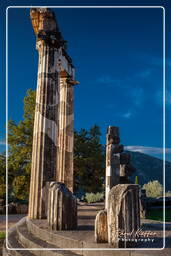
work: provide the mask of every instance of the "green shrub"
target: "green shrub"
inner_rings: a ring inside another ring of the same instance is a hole
[[[5,232],[2,232],[1,230],[0,235],[0,239],[5,239]]]
[[[97,192],[99,193],[94,194],[96,193],[86,193],[85,196],[85,200],[89,203],[91,203],[103,201],[104,197],[104,193],[101,193]]]
[[[165,194],[166,197],[171,197],[171,191],[167,191]]]
[[[163,188],[162,184],[158,183],[160,182],[156,180],[152,181],[151,181],[146,184],[143,185],[143,189],[147,190],[146,191],[147,198],[148,197],[150,197],[155,198],[163,195]]]

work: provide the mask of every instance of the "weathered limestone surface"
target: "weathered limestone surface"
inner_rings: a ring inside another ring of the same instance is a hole
[[[77,201],[75,196],[73,196],[72,191],[71,193],[65,185],[65,184],[58,182],[51,182],[49,186],[48,202],[47,217],[48,223],[52,230],[73,230],[77,228]]]
[[[107,211],[105,210],[101,210],[101,212],[100,210],[96,216],[95,223],[95,242],[100,243],[107,243],[108,241],[108,233],[107,216]]]
[[[49,181],[54,179],[54,177],[56,166],[56,142],[57,126],[58,96],[58,74],[55,68],[56,63],[54,62],[55,48],[48,43],[40,37],[40,40],[37,40],[37,49],[39,53],[38,82],[37,82],[36,104],[34,125],[33,140],[32,160],[31,175],[30,192],[29,207],[29,218],[45,218],[45,202],[43,196],[43,189],[45,185],[45,181]],[[46,27],[46,19],[53,19],[52,14],[48,12],[41,14],[42,19],[41,28]],[[56,29],[53,23],[52,29],[49,23],[49,31]],[[32,10],[31,15],[35,12]],[[44,25],[42,24],[44,21]]]
[[[120,231],[127,233],[134,231],[136,231],[140,226],[140,218],[139,195],[139,186],[134,184],[120,184],[115,186],[110,190],[108,200],[107,217],[108,215],[108,240],[109,244],[116,248],[123,247],[129,247],[129,243],[125,241],[123,242],[118,240]],[[127,237],[126,235],[125,238]]]
[[[73,191],[73,141],[74,137],[73,128],[73,122],[74,118],[73,109],[73,85],[71,80],[70,80],[65,72],[61,72],[60,81],[60,94],[59,115],[59,134],[57,158],[57,168],[56,179],[61,182],[65,184],[69,190]]]
[[[106,199],[105,205],[107,209],[108,197],[108,195],[111,188],[115,185],[119,184],[120,174],[120,154],[118,153],[122,152],[123,148],[123,146],[118,144],[120,143],[120,140],[119,133],[119,129],[120,128],[116,127],[109,126],[107,130],[106,141],[106,189],[105,193]]]
[[[65,50],[65,43],[59,30],[55,18],[54,13],[47,8],[32,8],[30,13],[33,27],[37,40],[36,46],[39,54],[38,74],[37,83],[36,104],[34,125],[32,157],[31,176],[30,188],[29,209],[29,218],[46,218],[46,187],[45,185],[47,181],[57,180],[56,173],[61,171],[60,169],[56,170],[57,166],[56,158],[57,158],[58,137],[59,123],[59,118],[58,114],[59,110],[59,104],[60,80],[61,72],[65,72],[72,81],[74,78],[74,70],[70,59]],[[71,171],[70,175],[72,180],[73,173]],[[71,152],[72,145],[69,146]],[[61,120],[60,125],[64,122]],[[70,159],[69,164],[72,163]]]
[[[146,190],[145,189],[141,189],[140,192],[140,217],[142,218],[146,218],[147,210],[147,203]]]

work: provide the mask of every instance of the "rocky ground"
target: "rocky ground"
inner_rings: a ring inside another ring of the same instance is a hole
[[[20,214],[11,214],[13,215],[9,215],[8,218],[8,224],[9,228],[10,228],[15,225],[18,221],[24,217],[26,215]],[[6,227],[6,215],[0,215],[0,234],[1,234],[5,233]],[[4,238],[1,238],[0,236],[0,256],[2,255],[2,247],[4,242]]]
[[[159,248],[163,247],[163,225],[162,223],[158,221],[148,220],[142,220],[143,226],[143,230],[150,230],[154,232],[156,232],[157,235],[153,244],[148,243],[144,244],[139,244],[138,248],[149,248],[149,250],[141,251],[136,250],[130,251],[130,255],[133,256],[144,256],[149,255],[154,256],[158,256],[163,255],[161,256],[171,255],[171,223],[166,223],[166,230],[165,234],[166,238],[166,248],[162,250],[150,250],[151,247],[160,249]],[[90,204],[92,205],[84,204],[80,205],[78,208],[79,230],[80,231],[84,229],[85,230],[91,230],[92,232],[92,237],[87,237],[88,241],[93,239],[94,231],[93,233],[94,227],[94,220],[96,215],[99,210],[103,208],[103,204],[101,203],[97,203],[95,204]],[[20,214],[21,215],[9,215],[9,227],[11,227],[22,218],[25,216]],[[5,223],[6,219],[5,215],[0,215],[0,232],[5,231]],[[2,248],[3,239],[1,239],[0,241],[0,245]],[[122,255],[121,251],[118,255]]]

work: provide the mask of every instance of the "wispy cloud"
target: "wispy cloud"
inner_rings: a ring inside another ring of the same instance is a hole
[[[170,68],[171,66],[171,59],[168,59],[166,62],[166,63]]]
[[[116,80],[111,77],[107,75],[105,75],[103,76],[98,78],[97,81],[98,82],[104,84],[109,84],[115,82]]]
[[[150,69],[145,69],[141,71],[135,75],[135,77],[145,79],[149,78],[151,74],[152,70]]]
[[[171,105],[171,92],[167,90],[166,89],[166,94],[165,98],[166,104]]]
[[[135,152],[139,152],[147,154],[162,154],[163,152],[163,148],[157,147],[153,147],[137,146],[126,146],[125,149],[131,151]],[[166,148],[165,150],[166,154],[171,154],[171,148]]]
[[[1,146],[5,146],[6,145],[6,141],[4,140],[0,140],[0,144]]]
[[[102,75],[102,76],[97,78],[95,82],[96,84],[100,84],[108,86],[113,86],[111,85],[119,86],[123,86],[125,84],[126,78],[122,79],[118,79],[110,75]]]
[[[163,91],[162,90],[158,90],[155,95],[155,100],[159,105],[163,105]],[[171,105],[171,92],[167,90],[166,89],[165,97],[165,101],[166,105]]]
[[[132,101],[136,106],[137,104],[137,106],[142,104],[144,99],[144,89],[140,87],[138,88],[134,88],[130,93],[131,99],[132,97]]]
[[[152,57],[151,60],[151,64],[155,66],[162,67],[163,65],[163,58],[156,57]],[[170,67],[171,65],[171,59],[170,58],[166,58],[165,61],[166,67]]]
[[[120,115],[122,117],[126,119],[130,119],[133,115],[133,112],[132,111],[128,111]]]

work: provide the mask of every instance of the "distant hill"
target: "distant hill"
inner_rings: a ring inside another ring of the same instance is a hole
[[[135,168],[136,168],[136,172],[134,174],[131,178],[131,180],[135,181],[135,176],[138,176],[139,178],[139,184],[142,185],[150,181],[151,180],[158,180],[162,185],[163,183],[163,161],[155,157],[150,156],[146,154],[138,152],[132,152],[128,151],[131,155],[131,161]],[[171,162],[166,161],[166,191],[171,190]]]

